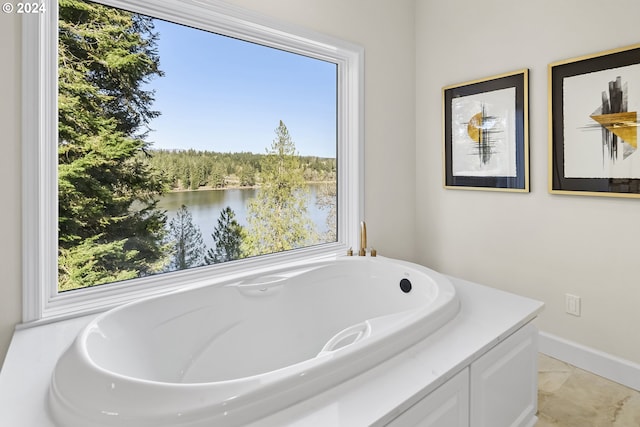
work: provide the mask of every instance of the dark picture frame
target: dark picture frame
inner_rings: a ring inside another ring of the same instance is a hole
[[[549,192],[553,194],[618,197],[640,197],[640,151],[638,147],[638,112],[640,108],[640,44],[551,63],[548,67],[549,130]]]
[[[442,89],[443,109],[443,156],[444,188],[452,189],[529,192],[528,69],[524,69],[468,82],[447,86]]]

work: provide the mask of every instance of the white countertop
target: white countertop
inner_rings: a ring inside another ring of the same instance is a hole
[[[372,369],[333,388],[252,424],[253,427],[283,426],[356,426],[383,425],[446,381],[486,351],[530,321],[543,309],[543,303],[463,280],[450,277],[460,297],[461,309],[456,318],[421,342]],[[70,344],[78,333],[96,315],[92,315],[16,331],[0,374],[0,426],[25,427],[56,427],[49,417],[47,404],[49,381],[57,359]]]

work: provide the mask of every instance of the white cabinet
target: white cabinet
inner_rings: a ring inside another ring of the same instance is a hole
[[[469,369],[466,368],[456,375],[447,382],[409,408],[387,425],[390,427],[469,427]]]
[[[537,401],[537,360],[538,354],[537,347],[537,329],[533,324],[528,324],[500,343],[471,364],[470,375],[470,427],[519,427],[532,426],[536,423]]]
[[[537,363],[538,347],[537,343],[538,331],[534,325],[528,324],[523,327],[479,357],[444,384],[405,411],[386,426],[395,427],[533,427],[537,420]]]

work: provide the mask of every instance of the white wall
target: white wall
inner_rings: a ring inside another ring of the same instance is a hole
[[[366,182],[365,207],[370,245],[376,247],[381,255],[409,259],[414,258],[415,186],[415,122],[414,11],[413,0],[308,0],[303,2],[296,0],[232,0],[231,3],[272,16],[282,21],[296,24],[362,45],[365,49],[365,139]],[[0,283],[0,363],[4,357],[14,326],[21,319],[20,248],[20,93],[20,33],[17,15],[0,14],[0,54],[3,60],[0,66],[0,128],[2,132],[2,155],[0,159],[0,181],[3,185],[5,203],[0,212],[0,258],[3,262],[4,269]]]
[[[0,14],[0,86],[0,181],[2,188],[4,201],[0,214],[0,258],[3,272],[0,276],[0,364],[2,363],[14,326],[21,318],[21,207],[21,181],[20,110],[21,106],[20,91],[20,21],[17,15]]]
[[[551,62],[624,46],[640,42],[638,27],[640,3],[635,0],[541,0],[537,1],[489,0],[479,3],[461,0],[445,2],[416,0],[416,131],[417,225],[419,261],[440,271],[542,300],[547,304],[538,324],[546,332],[640,363],[640,343],[638,332],[640,321],[640,275],[638,270],[640,235],[640,200],[550,195],[547,191],[547,65]],[[442,189],[442,138],[441,87],[522,68],[530,68],[530,136],[531,194],[521,194]],[[564,313],[564,293],[572,293],[582,297],[582,317],[574,317]]]

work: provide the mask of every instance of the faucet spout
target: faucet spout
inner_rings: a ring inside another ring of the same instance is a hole
[[[367,240],[366,227],[366,223],[363,221],[361,221],[360,226],[360,241],[359,256],[365,256],[366,254]]]

